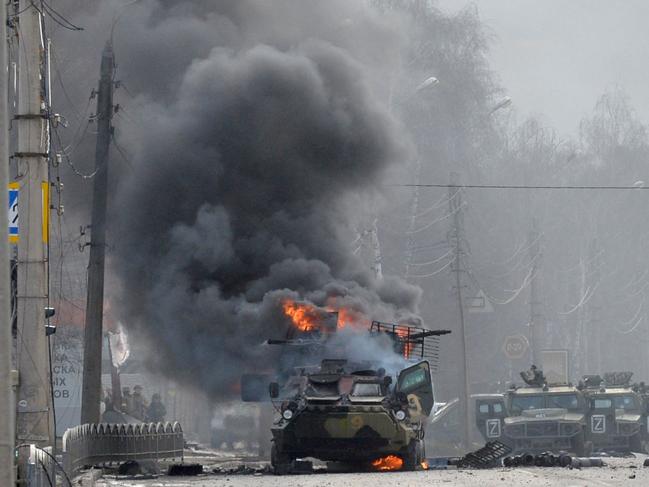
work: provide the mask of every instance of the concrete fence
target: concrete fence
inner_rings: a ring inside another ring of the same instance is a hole
[[[182,428],[178,422],[168,423],[116,424],[85,424],[67,430],[63,437],[63,463],[66,471],[70,476],[81,468],[112,463],[120,463],[130,460],[182,459],[184,442]]]

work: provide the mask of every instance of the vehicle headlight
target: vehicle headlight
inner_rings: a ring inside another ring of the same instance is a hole
[[[395,416],[397,420],[402,421],[406,418],[406,414],[405,411],[401,410],[397,410],[399,411],[396,411]]]
[[[290,409],[285,409],[282,413],[282,417],[286,420],[290,420],[293,416],[294,414],[292,410]]]

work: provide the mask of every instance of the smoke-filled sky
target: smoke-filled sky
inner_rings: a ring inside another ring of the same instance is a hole
[[[362,220],[381,206],[380,188],[388,171],[412,159],[410,138],[384,102],[384,77],[374,75],[394,63],[401,36],[396,18],[381,15],[360,3],[238,0],[222,2],[192,2],[144,1],[128,5],[121,2],[94,2],[69,11],[88,31],[76,35],[90,44],[77,41],[70,34],[57,47],[68,56],[90,61],[98,52],[114,23],[113,36],[119,78],[132,98],[122,104],[137,121],[115,117],[116,135],[134,159],[129,170],[112,166],[111,217],[114,245],[108,268],[114,282],[106,290],[119,317],[146,343],[154,366],[173,377],[202,384],[215,396],[237,381],[241,372],[259,367],[260,346],[267,338],[283,338],[290,322],[282,310],[283,299],[305,300],[319,306],[350,307],[369,319],[417,321],[419,289],[392,275],[379,281],[352,248]],[[85,81],[97,79],[85,63],[72,66]]]
[[[649,66],[644,60],[649,59],[649,34],[646,28],[646,21],[649,17],[649,2],[642,0],[438,0],[437,5],[446,12],[454,13],[473,4],[478,10],[480,17],[494,37],[488,57],[492,68],[514,102],[514,106],[524,118],[531,114],[543,116],[549,125],[556,127],[560,133],[575,135],[579,120],[592,112],[595,100],[605,91],[619,86],[628,93],[642,120],[649,123],[649,92],[647,85]]]
[[[457,289],[453,274],[453,222],[462,221],[461,286],[468,299],[482,292],[495,304],[493,312],[466,314],[471,383],[494,383],[519,366],[529,366],[529,353],[514,364],[503,356],[502,341],[510,334],[530,335],[531,302],[542,302],[541,347],[570,348],[581,373],[603,367],[649,369],[649,357],[627,351],[648,340],[649,258],[646,253],[646,192],[464,191],[464,205],[450,208],[458,192],[394,187],[394,181],[446,183],[454,171],[462,183],[521,184],[628,184],[649,180],[647,130],[649,91],[643,87],[647,45],[642,25],[649,7],[640,1],[478,1],[476,15],[463,0],[292,0],[168,1],[69,0],[58,5],[85,32],[55,31],[56,109],[73,122],[63,138],[73,147],[72,160],[84,172],[92,170],[93,128],[84,129],[89,92],[96,84],[100,53],[113,25],[120,86],[115,93],[121,107],[114,120],[117,140],[127,157],[112,148],[108,295],[125,325],[147,337],[158,363],[173,377],[197,379],[218,392],[259,357],[248,345],[281,333],[280,302],[287,297],[326,306],[337,300],[380,320],[423,318],[428,327],[455,331],[444,341],[438,386],[443,398],[458,394],[460,350]],[[89,184],[64,169],[66,220],[74,230],[88,221]],[[376,217],[385,280],[373,278],[367,232]],[[505,93],[512,97],[517,118],[492,109]],[[600,343],[619,343],[619,354],[595,352]],[[420,82],[433,74],[440,81],[421,88]],[[536,240],[529,236],[533,227],[543,235]],[[530,281],[538,292],[532,300]]]

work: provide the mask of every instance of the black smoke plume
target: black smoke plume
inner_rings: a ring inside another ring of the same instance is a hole
[[[168,375],[204,386],[214,396],[223,395],[242,372],[266,367],[263,340],[284,336],[288,322],[280,304],[286,299],[306,300],[319,306],[344,306],[380,320],[416,320],[419,290],[392,276],[379,280],[352,250],[359,223],[373,211],[366,201],[379,201],[380,186],[389,167],[409,157],[406,139],[378,95],[382,86],[374,80],[382,56],[388,56],[397,37],[358,2],[269,1],[245,2],[141,2],[116,24],[120,39],[114,39],[122,81],[133,90],[142,127],[117,130],[133,158],[133,171],[118,179],[118,189],[113,195],[115,250],[110,266],[120,290],[116,304],[123,320],[139,338],[150,344],[152,365]],[[115,2],[87,5],[79,21],[116,18]]]

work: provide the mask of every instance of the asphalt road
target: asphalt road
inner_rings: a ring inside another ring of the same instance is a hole
[[[335,474],[319,473],[311,475],[288,476],[278,477],[271,475],[236,475],[212,474],[191,478],[161,476],[155,479],[125,479],[105,478],[98,481],[95,487],[245,487],[249,486],[272,487],[327,487],[348,486],[373,487],[450,485],[455,486],[522,486],[528,487],[545,486],[590,486],[649,485],[649,468],[642,467],[644,458],[606,458],[607,467],[598,468],[569,469],[561,468],[501,468],[486,470],[434,470],[414,472]]]

